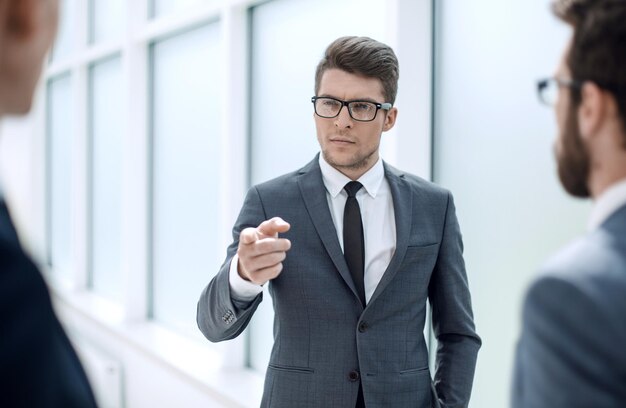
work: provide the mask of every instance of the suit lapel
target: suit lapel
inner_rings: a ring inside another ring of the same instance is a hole
[[[301,170],[298,180],[299,187],[307,210],[317,232],[324,246],[336,268],[343,279],[357,298],[359,298],[339,243],[337,233],[331,217],[326,194],[326,190],[324,186],[318,160],[319,154],[316,158]]]
[[[385,288],[393,279],[405,255],[408,246],[410,230],[413,222],[412,217],[412,203],[413,199],[412,192],[402,173],[390,166],[384,163],[385,171],[385,176],[389,185],[393,201],[396,230],[396,248],[393,256],[381,280],[377,286],[374,293],[370,299],[368,305],[375,301]]]

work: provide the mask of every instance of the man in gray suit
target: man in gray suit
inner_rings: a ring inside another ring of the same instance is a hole
[[[587,234],[564,249],[544,266],[541,276],[530,286],[523,309],[523,329],[518,348],[512,402],[514,408],[574,408],[578,407],[611,408],[626,408],[626,0],[560,0],[553,3],[555,14],[573,27],[573,35],[555,76],[538,84],[545,102],[554,102],[557,121],[560,131],[555,146],[559,175],[564,188],[576,197],[592,197],[594,201]]]
[[[315,73],[314,118],[322,154],[301,169],[250,189],[238,218],[224,264],[202,294],[198,304],[197,322],[204,335],[213,342],[235,338],[244,330],[262,299],[262,285],[268,283],[275,311],[274,344],[266,376],[262,406],[275,408],[332,407],[467,407],[470,396],[477,354],[481,342],[474,329],[469,289],[462,254],[462,241],[451,193],[424,180],[391,167],[379,158],[380,135],[394,126],[398,111],[393,105],[397,93],[398,62],[392,48],[365,37],[343,37],[330,44]],[[436,371],[432,382],[424,331],[427,299],[432,307],[433,325],[438,342]]]

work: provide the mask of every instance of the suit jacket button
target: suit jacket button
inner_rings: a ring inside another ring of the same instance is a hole
[[[367,323],[368,322],[363,321],[359,324],[358,328],[359,332],[363,333],[367,331],[369,327]]]
[[[358,371],[354,370],[349,373],[348,377],[351,382],[355,382],[359,380],[360,379],[360,375]]]

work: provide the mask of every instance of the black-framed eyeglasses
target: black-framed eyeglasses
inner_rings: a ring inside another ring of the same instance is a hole
[[[546,105],[553,106],[556,102],[558,95],[559,88],[566,87],[579,91],[582,85],[582,81],[564,78],[555,77],[551,77],[537,81],[537,89],[539,100]]]
[[[330,97],[324,97],[312,96],[311,101],[314,105],[315,113],[319,116],[325,118],[334,118],[338,116],[345,105],[347,107],[350,117],[356,121],[365,122],[373,121],[376,117],[377,113],[380,109],[387,111],[392,108],[392,103],[378,103],[370,101],[358,100],[345,101]]]

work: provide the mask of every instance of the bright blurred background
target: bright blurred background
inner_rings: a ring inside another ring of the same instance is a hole
[[[24,245],[44,269],[59,313],[83,359],[102,407],[258,407],[272,339],[272,308],[267,296],[246,332],[236,340],[215,346],[202,338],[195,325],[196,303],[200,292],[218,270],[231,237],[230,230],[249,186],[303,166],[318,152],[311,102],[315,67],[327,44],[341,35],[366,35],[392,45],[401,64],[397,128],[383,136],[382,157],[393,165],[452,189],[464,237],[466,260],[478,333],[482,337],[471,408],[507,407],[514,349],[519,330],[521,299],[542,260],[584,229],[589,205],[569,198],[560,190],[551,153],[556,130],[552,110],[538,103],[535,80],[552,75],[570,32],[550,15],[548,1],[434,0],[61,0],[61,26],[31,114],[25,118],[5,118],[0,124],[0,166],[3,188]]]

